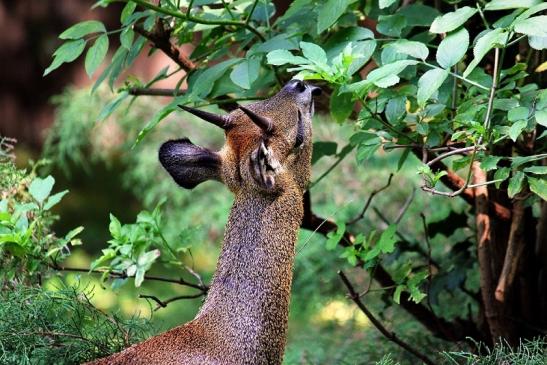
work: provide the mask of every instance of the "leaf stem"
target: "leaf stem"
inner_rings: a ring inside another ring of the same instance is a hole
[[[489,90],[489,88],[470,80],[451,71],[443,69],[432,64],[428,63],[424,61],[421,61],[420,63],[432,68],[435,68],[447,71],[448,73],[454,77],[462,80],[466,82],[483,90]]]

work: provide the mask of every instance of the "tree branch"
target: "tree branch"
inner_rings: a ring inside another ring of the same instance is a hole
[[[393,332],[386,329],[383,325],[368,309],[361,300],[359,294],[355,290],[343,271],[337,271],[342,281],[348,290],[349,296],[370,321],[389,341],[393,342],[424,362],[425,364],[434,365],[435,363],[422,353],[401,339]]]
[[[145,96],[143,95],[152,96],[168,96],[166,97],[180,96],[185,94],[186,90],[169,89],[163,88],[155,88],[135,87],[127,88],[127,92],[131,95],[136,96]]]
[[[176,296],[164,301],[161,300],[157,297],[153,295],[146,295],[140,294],[138,298],[149,299],[157,303],[157,307],[153,310],[155,311],[159,310],[161,308],[165,308],[169,304],[175,301],[189,299],[195,299],[205,295],[205,292],[201,292],[196,294],[190,295],[184,295]]]
[[[80,272],[84,273],[101,274],[108,273],[108,277],[120,278],[124,279],[129,277],[126,273],[101,270],[92,270],[81,268],[66,267],[62,267],[57,265],[50,265],[50,269],[51,268],[57,271]],[[171,283],[192,288],[199,290],[205,294],[208,290],[210,288],[206,285],[200,284],[194,284],[186,281],[182,278],[178,279],[173,279],[154,276],[146,275],[143,277],[147,280]]]
[[[497,301],[504,302],[507,293],[512,286],[520,260],[524,251],[525,244],[524,239],[524,226],[523,222],[524,210],[524,200],[516,199],[514,203],[512,214],[512,221],[511,223],[509,237],[502,270],[498,282],[495,292],[495,297]]]
[[[503,336],[499,307],[495,301],[494,294],[494,281],[491,263],[493,259],[492,250],[491,224],[489,212],[488,193],[486,186],[476,187],[476,198],[475,208],[477,232],[477,253],[479,268],[481,293],[485,316],[492,339],[496,341]],[[480,168],[479,162],[475,162],[472,167],[474,170],[473,178],[475,183],[482,183],[486,181],[486,172]]]
[[[470,337],[477,339],[482,339],[481,334],[473,322],[469,320],[457,319],[451,323],[442,318],[436,317],[426,306],[411,301],[409,294],[403,291],[400,300],[400,305],[435,336],[450,341],[460,341]],[[307,229],[326,235],[330,232],[336,231],[337,225],[330,220],[318,216],[314,214],[311,208],[311,199],[309,191],[304,194],[304,215],[301,227]],[[377,265],[373,272],[374,279],[383,287],[391,287],[396,284],[391,276],[383,266]],[[355,236],[346,230],[339,244],[344,247],[351,246]],[[363,263],[360,259],[357,265],[362,267]]]
[[[357,222],[363,218],[375,195],[381,192],[389,187],[394,174],[392,172],[389,176],[387,183],[382,187],[373,191],[370,195],[361,211],[357,216],[346,223],[347,225],[351,225]]]
[[[177,47],[170,41],[171,35],[171,30],[166,29],[161,18],[157,18],[156,24],[151,32],[144,29],[141,25],[135,24],[133,28],[135,32],[146,38],[151,42],[152,42],[155,48],[159,49],[176,63],[180,67],[187,72],[195,69],[196,65],[187,57],[181,53]]]

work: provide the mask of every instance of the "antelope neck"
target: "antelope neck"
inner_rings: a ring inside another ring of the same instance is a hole
[[[227,343],[232,343],[243,352],[247,351],[261,358],[270,359],[282,355],[287,324],[293,263],[295,252],[294,247],[303,212],[302,195],[299,191],[292,190],[275,197],[253,196],[238,194],[235,198],[226,228],[223,245],[212,284],[206,300],[196,319],[209,318],[224,324],[229,333],[223,334]]]

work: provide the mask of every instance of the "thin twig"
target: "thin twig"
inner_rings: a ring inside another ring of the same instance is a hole
[[[394,222],[397,226],[398,225],[406,212],[411,204],[415,196],[416,188],[413,187],[411,194],[409,195],[404,204],[401,208]]]
[[[245,21],[246,24],[248,24],[253,14],[258,2],[258,0],[255,0],[249,13]]]
[[[428,258],[427,252],[423,250],[423,248],[419,246],[419,244],[414,243],[406,237],[398,230],[394,233],[404,242],[405,242],[407,246],[409,251],[412,251],[417,253],[424,258]],[[382,214],[378,208],[373,206],[372,210],[373,209],[375,213],[383,222],[387,226],[391,225],[391,222]],[[437,262],[431,259],[432,264],[437,268],[441,267]]]
[[[178,48],[170,41],[171,33],[170,29],[165,29],[162,18],[157,18],[157,22],[152,31],[145,30],[141,25],[135,24],[133,30],[153,43],[154,47],[159,49],[165,53],[170,58],[181,68],[187,72],[195,69],[196,65],[190,59],[180,52]]]
[[[354,224],[363,218],[372,201],[376,194],[377,194],[388,188],[390,186],[392,179],[394,175],[395,174],[391,173],[388,178],[388,180],[386,184],[382,187],[373,191],[370,195],[361,211],[357,216],[346,223],[346,225],[350,225]]]
[[[447,71],[448,73],[454,77],[462,80],[485,91],[489,90],[489,88],[482,85],[457,74],[453,72],[449,71]],[[437,69],[444,70],[435,65],[425,62],[419,62],[431,68]]]
[[[484,149],[484,146],[472,146],[468,147],[460,148],[452,150],[440,155],[426,163],[429,167],[430,166],[437,162],[442,160],[450,156],[456,155],[457,154],[461,154],[472,151],[476,149]]]
[[[168,96],[166,97],[179,96],[184,95],[188,90],[182,90],[162,88],[152,88],[136,87],[132,87],[126,90],[130,95],[139,96]]]
[[[338,155],[338,159],[321,175],[314,181],[310,184],[309,189],[313,188],[315,186],[325,177],[334,169],[340,164],[349,153],[349,151],[346,153],[341,153],[344,151],[350,146],[349,142],[347,145],[342,148],[340,153]]]
[[[82,268],[64,267],[59,266],[55,265],[50,265],[51,268],[58,271],[81,272],[83,273],[102,274],[108,273],[108,276],[112,277],[125,279],[130,277],[128,275],[122,272],[118,272],[102,270],[91,270]],[[208,292],[208,286],[195,284],[186,281],[182,278],[178,279],[173,279],[154,276],[146,275],[143,277],[147,280],[164,282],[176,284],[193,288],[204,292]]]
[[[205,295],[204,291],[199,293],[191,295],[184,295],[176,296],[164,301],[161,300],[157,297],[153,295],[147,295],[141,294],[140,293],[139,298],[148,299],[152,300],[157,303],[157,307],[153,310],[155,311],[159,310],[161,308],[165,308],[169,304],[175,301],[189,299],[195,299]]]
[[[390,341],[398,345],[428,365],[434,365],[435,363],[424,354],[406,342],[402,340],[393,332],[388,330],[368,309],[361,300],[358,294],[342,270],[337,272],[346,287],[350,297],[358,307],[367,317],[374,326]]]

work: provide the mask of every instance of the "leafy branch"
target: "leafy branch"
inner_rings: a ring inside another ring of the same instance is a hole
[[[183,13],[179,11],[173,10],[155,5],[150,3],[145,0],[114,0],[114,2],[133,2],[143,7],[157,12],[166,15],[200,24],[212,25],[231,26],[247,29],[251,32],[263,42],[266,40],[262,34],[254,27],[246,22],[239,21],[208,19],[201,18],[190,15],[190,7],[187,13]]]

